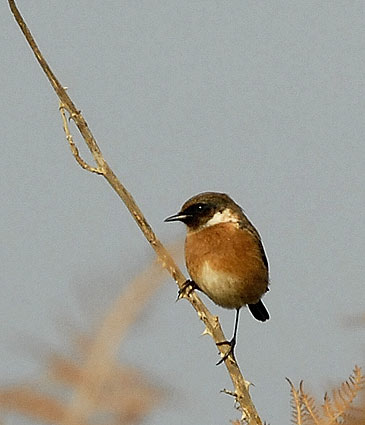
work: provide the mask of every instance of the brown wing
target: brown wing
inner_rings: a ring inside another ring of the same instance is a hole
[[[244,219],[241,224],[240,227],[248,231],[254,236],[257,241],[259,248],[262,260],[268,271],[269,269],[269,265],[261,239],[261,238],[258,232],[252,224],[244,214]]]

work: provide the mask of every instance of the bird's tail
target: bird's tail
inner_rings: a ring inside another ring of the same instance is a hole
[[[270,318],[270,316],[265,306],[261,300],[258,303],[254,304],[248,304],[248,307],[250,311],[254,317],[256,319],[259,321],[264,322]]]

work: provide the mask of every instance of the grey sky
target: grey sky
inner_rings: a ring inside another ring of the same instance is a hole
[[[262,1],[49,1],[18,1],[18,5],[51,66],[85,116],[107,160],[141,206],[154,229],[165,243],[184,236],[183,226],[162,223],[165,217],[176,212],[187,198],[206,189],[228,192],[244,209],[262,235],[271,267],[271,292],[264,298],[272,319],[265,325],[254,321],[246,311],[241,315],[237,359],[247,379],[255,383],[251,393],[261,417],[272,424],[290,423],[289,388],[284,378],[288,376],[296,383],[302,378],[319,396],[333,383],[346,379],[355,364],[364,362],[364,329],[347,328],[343,323],[349,315],[364,313],[365,195],[364,94],[365,38],[364,1]],[[2,138],[0,193],[1,270],[0,375],[2,384],[37,375],[44,365],[32,353],[64,345],[68,333],[59,329],[64,318],[80,327],[89,318],[78,303],[78,293],[87,294],[86,304],[105,308],[153,254],[122,204],[101,178],[84,172],[76,164],[65,141],[56,98],[24,40],[4,0],[0,6],[2,94],[0,98]],[[139,365],[172,391],[170,400],[145,421],[150,424],[222,424],[237,416],[231,399],[218,391],[231,385],[224,367],[216,368],[217,351],[208,337],[200,337],[203,327],[186,301],[175,304],[176,286],[170,279],[149,305],[121,353],[121,359]],[[226,335],[231,335],[234,314],[207,303],[210,309],[221,316]]]

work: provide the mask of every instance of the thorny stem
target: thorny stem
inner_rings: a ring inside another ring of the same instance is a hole
[[[63,119],[63,123],[67,138],[76,161],[86,170],[103,175],[126,206],[144,235],[155,251],[163,266],[168,271],[179,287],[183,288],[186,279],[167,250],[158,239],[131,195],[119,180],[105,160],[98,145],[81,113],[76,107],[44,58],[13,0],[8,0],[10,8],[31,49],[57,95],[60,101],[60,109]],[[251,399],[249,392],[249,382],[245,380],[236,362],[231,355],[224,362],[230,375],[235,391],[231,393],[240,407],[244,420],[251,425],[262,425],[262,422]],[[192,292],[183,296],[189,300],[206,327],[205,333],[210,334],[216,343],[226,340],[217,317],[212,315],[193,290]],[[76,124],[95,161],[97,166],[93,167],[86,163],[81,157],[69,131],[66,117],[64,113],[66,109],[69,116]],[[79,417],[71,415],[68,419],[67,423],[77,424]],[[224,345],[216,346],[224,356],[226,349]]]

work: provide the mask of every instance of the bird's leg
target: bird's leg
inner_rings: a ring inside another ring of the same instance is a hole
[[[236,309],[236,313],[235,320],[233,336],[231,340],[229,341],[224,341],[216,343],[216,345],[225,345],[225,344],[230,346],[229,350],[225,353],[221,359],[216,363],[217,366],[224,362],[230,355],[234,358],[235,358],[234,354],[234,350],[236,343],[236,337],[238,328],[239,310],[240,309]]]
[[[189,295],[193,290],[199,289],[197,285],[193,280],[189,279],[187,279],[179,290],[178,293],[177,301],[184,297]]]

